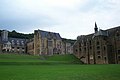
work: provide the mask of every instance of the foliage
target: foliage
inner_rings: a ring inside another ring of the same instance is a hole
[[[71,43],[73,45],[74,44],[76,40],[70,39],[62,38],[62,41],[65,42]]]
[[[8,36],[14,38],[21,38],[26,39],[30,39],[34,38],[34,34],[33,33],[29,34],[25,34],[17,32],[14,30],[13,31],[9,31],[8,35],[9,34]],[[0,37],[1,35],[2,29],[1,31],[0,29]]]
[[[9,32],[9,37],[15,38],[19,38],[30,39],[34,37],[34,36],[33,32],[32,34],[27,34],[19,33],[14,30],[11,32]]]
[[[59,55],[47,56],[43,56],[47,59],[45,60],[54,61],[67,61],[73,63],[81,63],[79,59],[77,58],[72,54],[66,54],[64,55]]]

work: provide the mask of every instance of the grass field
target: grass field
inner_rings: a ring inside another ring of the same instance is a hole
[[[73,56],[69,55],[63,56],[63,59],[60,58],[62,58],[62,54],[60,57],[58,55],[49,57],[43,57],[46,59],[42,60],[39,56],[21,55],[17,55],[11,54],[13,55],[7,54],[0,54],[0,80],[120,80],[120,65],[116,64],[104,65],[91,65],[75,64],[71,63],[67,64],[65,63],[63,64],[62,62],[71,62],[75,60],[75,58]],[[45,62],[50,64],[36,64],[37,63],[42,63],[40,62],[45,63]],[[57,64],[53,62],[56,62],[53,60],[57,60]],[[32,65],[31,62],[34,63],[36,63]],[[25,62],[26,64],[23,64]],[[28,63],[30,63],[31,64],[27,64]],[[76,60],[78,61],[77,58]],[[59,64],[60,61],[61,63]],[[3,64],[4,63],[6,64]]]

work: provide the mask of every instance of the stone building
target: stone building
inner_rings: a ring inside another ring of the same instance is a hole
[[[61,37],[59,34],[60,33],[46,32],[48,31],[36,30],[35,29],[34,38],[30,40],[28,40],[27,47],[27,53],[30,54],[36,54],[33,52],[36,52],[38,54],[48,55],[59,54],[73,54],[73,45],[75,41],[75,40],[66,39],[62,38]],[[37,52],[37,51],[41,51],[42,52]]]
[[[73,45],[72,47],[71,43],[66,42],[64,43],[63,41],[62,48],[62,53],[67,54],[73,54]]]
[[[43,55],[49,55],[58,54],[62,54],[62,40],[60,34],[58,33],[51,32],[39,30],[35,30],[34,33],[34,54]]]
[[[27,40],[25,39],[16,38],[8,37],[8,33],[10,33],[6,30],[4,30],[1,32],[0,43],[0,50],[1,52],[5,52],[9,53],[7,52],[11,53],[9,52],[14,53],[26,53],[26,44]]]
[[[0,53],[2,50],[2,44],[0,42]]]
[[[35,38],[31,39],[27,42],[27,53],[30,54],[34,54],[34,39]]]
[[[62,38],[62,53],[67,54],[73,54],[73,45],[76,40],[66,39]]]
[[[94,27],[95,33],[87,35],[82,35],[77,37],[77,41],[74,44],[73,49],[74,55],[80,59],[82,59],[80,60],[87,64],[116,64],[120,63],[120,26],[113,28],[105,30],[98,30],[97,25],[95,22],[95,29]]]

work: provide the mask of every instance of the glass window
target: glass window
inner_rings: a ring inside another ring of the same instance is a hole
[[[77,48],[76,51],[77,52],[78,52]]]
[[[98,40],[96,43],[98,46],[100,44]]]
[[[118,56],[118,60],[120,61],[120,56]]]
[[[81,43],[79,43],[79,47],[81,47]]]
[[[120,55],[120,50],[118,50],[118,54]]]
[[[102,58],[100,57],[102,56],[98,56],[98,59]]]
[[[100,48],[100,46],[97,46],[97,50],[101,49]]]
[[[52,46],[52,41],[50,40],[48,40],[48,46]]]
[[[86,46],[86,42],[84,42],[84,46]]]
[[[84,51],[86,51],[86,47],[85,46]]]
[[[118,38],[119,34],[119,33],[117,33],[116,35]]]
[[[106,47],[104,45],[104,50],[106,50]]]
[[[91,39],[89,42],[91,46]]]
[[[81,48],[79,48],[79,51],[81,51]]]
[[[106,57],[103,58],[106,60]]]
[[[97,54],[100,55],[100,51],[97,51]]]

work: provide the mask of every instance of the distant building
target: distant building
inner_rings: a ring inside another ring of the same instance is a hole
[[[98,30],[97,25],[95,22],[95,29],[94,27],[95,33],[87,35],[82,35],[77,37],[77,41],[74,44],[73,49],[74,55],[80,59],[85,63],[88,64],[116,64],[120,63],[120,26],[118,27],[113,28],[105,30]]]
[[[62,53],[67,54],[73,54],[73,45],[76,40],[66,39],[62,39]]]
[[[32,54],[46,55],[61,54],[62,54],[62,40],[60,34],[58,33],[51,32],[39,30],[35,30],[34,33],[34,53]]]
[[[2,48],[1,37],[0,40],[0,54],[2,52]]]
[[[34,38],[29,40],[28,39],[27,46],[27,52],[28,54],[32,54],[33,56],[34,52]]]
[[[9,52],[16,53],[26,53],[26,44],[27,40],[26,39],[14,38],[8,37],[8,31],[7,30],[3,30],[1,33],[0,42],[0,51],[3,52],[7,52],[11,53]]]

